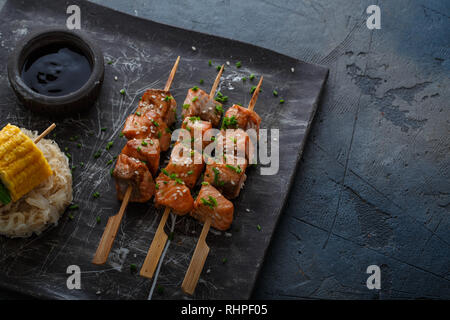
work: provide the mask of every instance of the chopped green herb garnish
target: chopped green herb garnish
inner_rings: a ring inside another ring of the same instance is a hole
[[[184,108],[185,110],[189,109],[190,105],[191,104],[183,104],[182,108],[183,106],[183,110]]]
[[[121,89],[120,92],[121,95],[125,95],[125,89]]]
[[[132,272],[136,272],[137,268],[136,264],[130,264],[130,271]]]
[[[141,144],[143,146],[147,146],[148,144],[144,139]]]
[[[242,77],[242,81],[244,82],[248,79],[246,77]]]
[[[282,104],[284,104],[285,100],[284,99],[280,99],[279,103]]]
[[[226,167],[231,169],[235,171],[236,173],[240,174],[242,171],[241,167],[239,165],[236,167],[235,167],[231,165],[227,164]]]
[[[94,192],[93,195],[94,198],[99,198],[100,195],[99,192]]]
[[[212,66],[212,61],[210,59],[208,62],[209,67],[210,66]]]
[[[164,168],[160,170],[162,171],[161,172],[167,176],[169,176],[169,175],[168,171]]]
[[[70,210],[75,210],[79,208],[79,205],[77,204],[73,204],[70,206],[69,207]]]
[[[70,159],[72,158],[72,157],[70,153],[66,152],[65,154],[69,160]]]
[[[193,170],[191,170],[187,172],[187,175],[192,175],[193,174]]]
[[[113,142],[111,141],[109,142],[108,142],[106,146],[106,150],[110,150],[113,145]]]
[[[255,77],[254,73],[253,75],[252,73],[249,78],[251,80],[253,80]]]
[[[94,154],[94,158],[96,159],[100,157],[101,155],[101,151],[100,150],[98,151]]]
[[[121,138],[125,136],[124,135],[123,132],[120,132],[119,134],[119,138],[120,136]]]
[[[82,146],[81,143],[78,143],[77,146],[79,148],[83,147]]]
[[[96,221],[98,225],[101,221],[101,218],[98,216],[97,215],[96,220]]]
[[[223,107],[221,105],[217,105],[216,104],[215,109],[218,114],[222,114],[223,112]]]
[[[196,95],[192,100],[192,102],[194,102],[198,100],[198,98]]]
[[[139,112],[134,113],[138,116],[141,116],[141,113]]]
[[[239,68],[242,66],[241,60],[240,62],[239,60],[236,64],[236,67]]]
[[[107,165],[109,165],[113,163],[113,159],[110,159],[107,163]]]
[[[228,117],[224,117],[222,125],[222,129],[237,128],[237,121],[236,116],[232,115],[234,116]]]
[[[208,200],[207,200],[204,198],[202,198],[200,199],[203,204],[211,208],[212,209],[217,206],[217,200],[213,197],[212,196],[208,196]]]
[[[79,166],[80,164],[80,167],[84,167],[84,162],[80,162]]]
[[[111,168],[110,171],[110,175],[113,176],[114,170],[114,168]]]
[[[198,91],[199,87],[198,89],[198,86],[194,86],[193,88],[192,86],[192,90],[195,92]]]
[[[220,72],[221,67],[219,64],[216,68],[218,72],[219,70]]]
[[[165,130],[165,132],[170,134],[172,132],[170,128],[166,127]]]
[[[222,261],[223,265],[224,264],[227,262],[227,258],[223,258]]]
[[[257,227],[258,231],[262,231],[260,230],[262,229],[260,225],[259,224],[255,227]]]
[[[109,65],[113,64],[113,62],[114,61],[110,60],[107,62]]]
[[[108,129],[105,127],[104,127],[100,129],[102,130],[100,131],[104,132]]]
[[[152,123],[153,123],[155,127],[159,127],[159,123],[153,119],[152,118]]]
[[[159,185],[157,182],[155,185],[155,189],[158,190],[159,190]]]
[[[165,100],[166,102],[174,98],[171,96],[167,96],[164,98],[164,102]]]
[[[141,152],[141,147],[139,145],[137,148],[138,153],[139,152]]]
[[[162,135],[160,131],[157,133],[158,140],[159,139],[160,139]]]
[[[278,92],[275,90],[273,90],[273,94],[274,96],[278,96]]]
[[[252,95],[256,89],[256,86],[252,86],[250,92]]]
[[[64,149],[66,152],[70,150],[68,149],[70,148],[66,147]]]
[[[199,81],[200,84],[203,84],[204,82],[203,78],[202,80],[201,78]]]
[[[68,217],[71,221],[72,220],[74,219],[74,216],[71,214],[69,214]]]
[[[189,120],[192,122],[201,121],[201,118],[197,116],[192,116],[194,117],[189,117]]]
[[[205,181],[204,180],[201,184],[205,186],[208,185],[209,185],[209,183]]]

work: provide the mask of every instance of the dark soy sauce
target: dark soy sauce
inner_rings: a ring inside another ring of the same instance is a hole
[[[21,76],[26,85],[34,91],[43,95],[52,96],[61,96],[69,94],[81,88],[88,80],[92,71],[91,65],[88,59],[81,50],[64,43],[56,43],[38,49],[30,54],[25,61],[22,71]]]

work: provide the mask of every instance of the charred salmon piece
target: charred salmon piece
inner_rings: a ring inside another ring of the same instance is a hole
[[[260,116],[254,111],[248,110],[248,109],[238,105],[234,105],[228,109],[225,114],[222,124],[222,129],[235,129],[239,128],[243,130],[254,129],[258,134],[261,121]]]
[[[169,127],[175,122],[176,118],[176,111],[177,105],[175,100],[169,91],[160,90],[156,89],[149,89],[144,93],[139,102],[137,112],[145,113],[147,110],[151,110],[158,114],[167,125]]]
[[[168,207],[175,213],[179,215],[184,215],[192,211],[194,203],[190,190],[181,180],[177,179],[172,179],[164,174],[162,173],[156,178],[156,184],[155,203],[156,207]]]
[[[212,135],[209,130],[213,128],[211,122],[205,121],[198,117],[188,117],[183,120],[182,124],[182,128],[188,131],[190,135],[191,147],[197,149],[195,142],[198,141],[202,141],[201,148],[203,149],[212,142]],[[179,142],[184,142],[184,137],[180,136]],[[191,139],[194,138],[194,140]]]
[[[211,226],[222,231],[229,229],[233,221],[234,207],[233,203],[225,198],[217,189],[210,185],[208,184],[202,186],[198,195],[194,203],[194,208],[190,215],[203,223],[205,222],[207,217],[211,217]]]
[[[247,133],[247,132],[241,129],[227,129],[222,131],[216,136],[217,145],[216,150],[216,154],[222,154],[220,151],[223,150],[223,154],[228,156],[232,156],[240,158],[246,157],[247,161],[253,163],[254,158],[256,156],[255,147],[253,140],[256,144],[257,137],[255,136],[251,138]]]
[[[220,121],[222,114],[222,104],[214,100],[209,98],[209,94],[202,90],[196,87],[195,87],[188,90],[188,93],[183,104],[182,113],[184,119],[188,117],[199,117],[203,120],[211,123],[213,127],[217,127],[220,125]]]
[[[177,143],[174,147],[172,151],[171,158],[167,166],[161,171],[165,174],[170,177],[181,179],[185,183],[188,188],[193,188],[203,171],[205,166],[202,155],[194,150],[191,154],[191,149],[185,147],[181,144]]]
[[[158,139],[147,138],[145,139],[132,139],[127,142],[123,149],[121,153],[133,158],[140,160],[146,164],[152,175],[152,176],[156,176],[159,167],[160,155],[160,145]]]
[[[151,174],[146,165],[139,160],[135,159],[124,154],[120,154],[113,172],[114,178],[115,176],[117,196],[119,200],[123,200],[123,198],[129,185],[132,185],[132,191],[130,199],[131,202],[146,202],[151,199],[155,192],[155,184]]]
[[[243,187],[246,177],[245,171],[247,167],[247,161],[245,158],[231,157],[227,157],[219,162],[217,159],[209,158],[206,167],[204,175],[204,181],[207,182],[216,188],[228,199],[233,199],[237,197]]]
[[[126,121],[122,132],[127,139],[131,139],[154,138],[158,139],[160,143],[160,147],[161,151],[165,151],[169,149],[170,145],[171,137],[171,131],[166,124],[158,114],[151,110],[147,110],[146,112],[137,112],[129,116]]]

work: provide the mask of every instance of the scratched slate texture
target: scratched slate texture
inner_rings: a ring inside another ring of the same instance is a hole
[[[62,148],[68,147],[74,169],[74,202],[81,207],[70,212],[74,218],[69,220],[68,212],[62,217],[58,226],[30,239],[12,239],[0,238],[0,286],[40,298],[73,299],[146,299],[153,282],[139,276],[129,268],[133,263],[140,269],[161,216],[152,204],[129,204],[107,264],[103,266],[92,265],[91,261],[109,216],[116,214],[120,205],[115,196],[114,182],[109,173],[111,166],[106,163],[120,152],[126,140],[118,136],[126,118],[136,107],[139,98],[146,89],[163,87],[173,63],[178,55],[183,56],[171,90],[180,107],[188,89],[204,78],[206,91],[211,86],[217,73],[215,66],[228,61],[219,89],[235,103],[248,104],[251,97],[250,90],[260,76],[264,75],[263,89],[256,107],[262,118],[262,128],[280,129],[281,162],[279,172],[273,176],[260,176],[258,167],[249,169],[245,189],[235,203],[235,218],[232,228],[226,232],[210,231],[207,241],[211,249],[193,299],[244,299],[249,298],[277,221],[281,213],[328,73],[327,68],[305,63],[271,51],[246,44],[166,26],[130,16],[84,1],[70,1],[80,6],[83,17],[82,29],[102,48],[106,60],[105,82],[99,99],[92,109],[84,113],[60,118],[50,118],[31,113],[19,105],[7,81],[5,63],[0,68],[0,116],[2,126],[9,122],[41,131],[53,120],[58,125],[52,136]],[[38,3],[31,1],[11,1],[6,3],[0,15],[1,44],[0,59],[5,62],[18,39],[41,26],[65,26],[67,2],[45,0]],[[174,225],[175,235],[165,257],[156,285],[153,298],[191,298],[182,293],[180,287],[202,226],[190,217],[178,218]],[[82,290],[69,290],[66,285],[68,265],[77,265],[81,268]],[[240,77],[256,74],[256,80],[243,82]],[[115,141],[112,149],[104,150],[108,141]],[[272,89],[277,89],[280,97],[273,97]],[[242,67],[238,69],[233,64],[242,60]],[[94,160],[94,154],[100,150],[102,155]],[[208,59],[214,60],[214,66],[208,67]],[[281,105],[278,101],[282,96],[287,102]],[[100,193],[98,200],[92,196],[95,191]],[[125,88],[126,96],[119,94],[121,88]],[[78,141],[70,140],[78,134]]]
[[[194,0],[146,1],[94,0],[99,3],[133,15],[191,30],[205,32],[254,44],[309,62],[323,64],[330,68],[330,75],[286,205],[275,232],[252,296],[267,299],[377,299],[450,298],[449,223],[449,125],[450,3],[444,0],[407,0],[385,1],[351,0],[263,0]],[[372,264],[380,265],[382,272],[381,291],[371,291],[366,288],[366,267]],[[381,9],[382,30],[369,30],[365,27],[366,7],[377,3]],[[19,297],[9,291],[1,297]]]

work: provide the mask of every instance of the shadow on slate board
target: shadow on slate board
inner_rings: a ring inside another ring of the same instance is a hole
[[[229,232],[210,231],[207,241],[211,249],[193,299],[248,299],[287,196],[328,72],[324,67],[308,64],[274,52],[239,42],[171,27],[131,16],[83,1],[70,1],[80,6],[82,15],[82,30],[93,38],[103,51],[106,60],[105,80],[99,100],[89,111],[64,118],[53,118],[31,113],[18,103],[7,80],[6,62],[17,41],[31,31],[48,26],[65,26],[67,4],[63,1],[42,0],[40,1],[8,1],[0,14],[0,109],[0,126],[11,123],[41,132],[54,120],[57,125],[54,138],[61,148],[67,147],[72,155],[71,164],[76,166],[73,176],[74,200],[81,209],[72,212],[74,219],[70,220],[66,211],[57,225],[37,236],[26,239],[7,239],[0,236],[0,286],[37,297],[63,299],[146,299],[153,282],[130,271],[130,265],[135,264],[140,269],[162,213],[151,204],[130,204],[121,225],[108,262],[103,266],[94,266],[91,262],[109,216],[116,214],[120,204],[116,199],[114,184],[107,162],[119,153],[126,140],[118,136],[126,117],[136,108],[138,100],[147,88],[163,88],[174,61],[179,54],[182,58],[171,90],[178,104],[178,115],[188,88],[198,85],[208,92],[217,73],[215,66],[228,62],[219,90],[229,97],[228,108],[233,102],[247,105],[251,97],[250,89],[263,74],[264,81],[256,108],[262,119],[262,128],[280,128],[280,170],[275,176],[263,176],[259,174],[259,167],[248,169],[246,186],[235,201],[235,219]],[[190,217],[177,218],[174,238],[164,259],[153,298],[162,299],[188,298],[180,288],[202,226]],[[78,265],[81,269],[81,290],[69,290],[66,285],[67,277],[66,270],[69,265]],[[243,82],[240,77],[256,74],[255,80]],[[105,146],[108,141],[114,141],[113,149],[106,151]],[[93,155],[100,149],[103,153],[97,160]],[[275,98],[271,91],[276,88],[280,96]],[[100,193],[98,200],[91,197],[95,191]],[[242,68],[235,68],[236,61],[242,61]],[[69,140],[74,135],[80,136],[77,142]],[[118,92],[123,88],[127,91],[124,97]],[[279,104],[280,97],[286,100],[285,104]],[[214,62],[212,67],[207,66],[210,59]],[[199,79],[204,79],[205,83],[200,86]],[[102,222],[95,222],[98,215]]]

